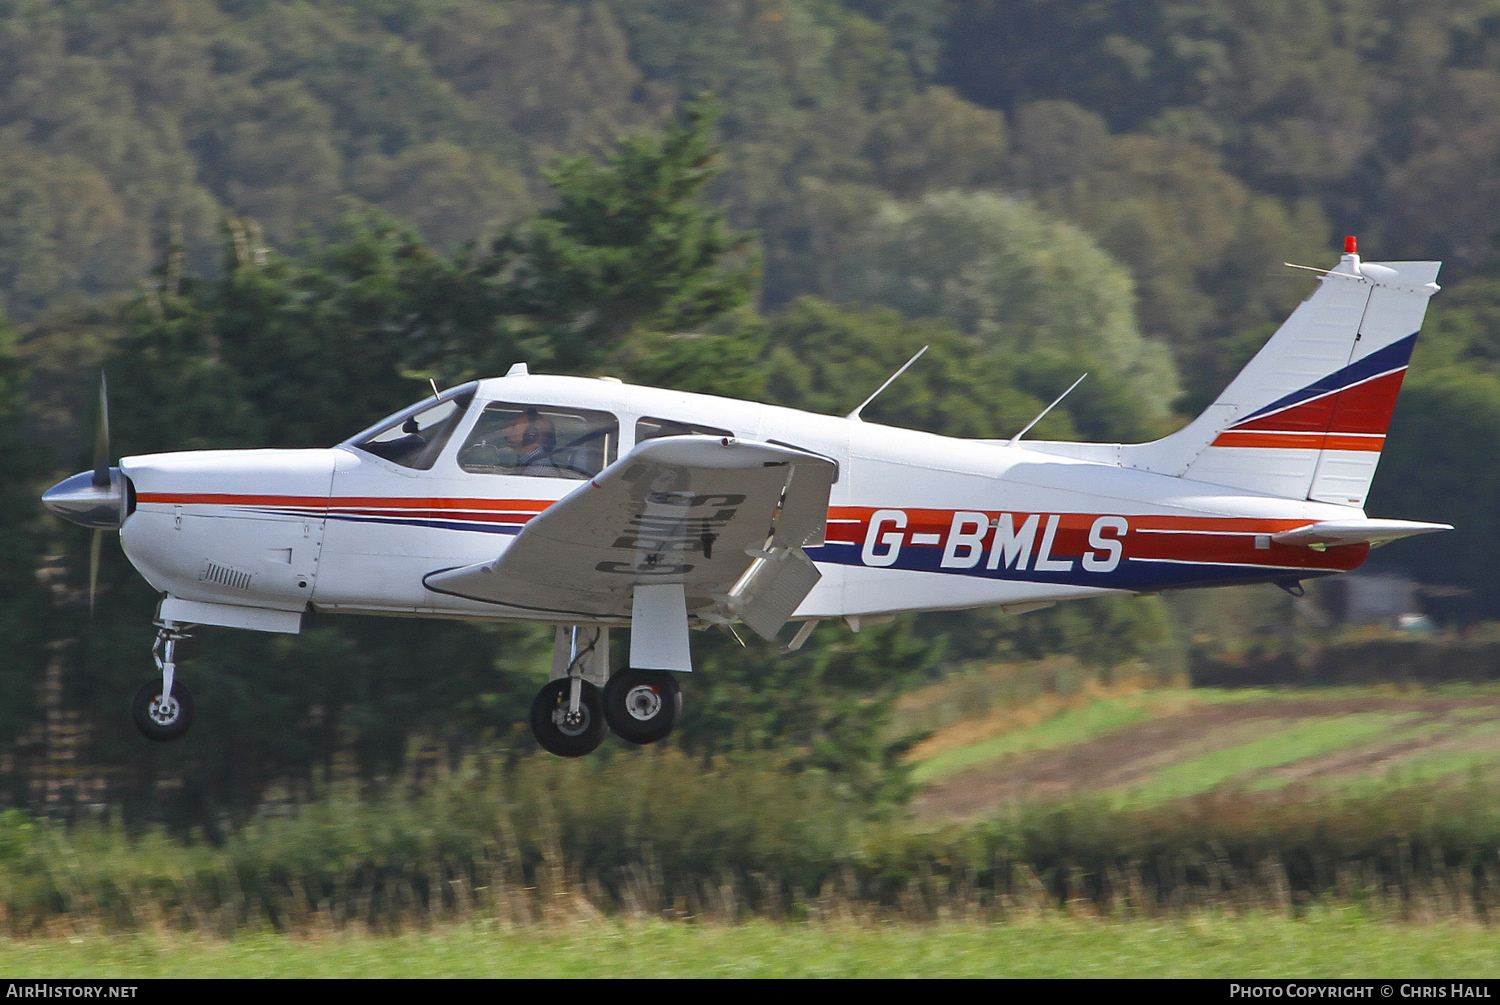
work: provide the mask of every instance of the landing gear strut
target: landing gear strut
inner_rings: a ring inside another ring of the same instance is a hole
[[[680,714],[683,702],[677,673],[663,670],[627,669],[610,674],[608,628],[597,625],[567,625],[556,628],[551,680],[538,694],[531,708],[530,723],[537,741],[547,752],[566,757],[584,756],[596,749],[610,729],[622,739],[633,744],[655,743],[670,734]]]
[[[185,734],[192,722],[194,707],[192,696],[185,684],[175,680],[176,644],[190,637],[189,627],[170,622],[157,622],[157,634],[152,653],[161,674],[161,678],[148,681],[139,688],[131,703],[132,718],[137,728],[147,739],[158,742],[174,741]]]
[[[555,634],[551,680],[537,695],[531,707],[530,722],[534,736],[543,748],[557,756],[576,757],[590,753],[601,743],[607,730],[599,694],[608,674],[608,632],[603,626],[557,626]]]

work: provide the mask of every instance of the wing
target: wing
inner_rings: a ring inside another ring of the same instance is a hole
[[[838,469],[832,460],[790,446],[693,434],[649,440],[534,518],[495,561],[428,574],[424,581],[434,591],[552,616],[629,617],[637,584],[683,584],[689,612],[705,620],[723,622],[741,619],[763,635],[774,635],[820,577],[801,547],[822,544],[829,494]]]

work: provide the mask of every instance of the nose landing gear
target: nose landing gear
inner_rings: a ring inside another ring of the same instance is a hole
[[[152,741],[165,742],[176,740],[186,733],[192,722],[194,707],[192,696],[185,684],[175,680],[176,644],[191,637],[190,627],[172,622],[158,622],[156,639],[151,652],[161,673],[160,679],[149,680],[137,690],[131,704],[132,721],[143,736]]]

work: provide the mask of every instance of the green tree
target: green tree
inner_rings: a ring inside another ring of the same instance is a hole
[[[847,249],[828,293],[841,301],[887,304],[912,317],[945,317],[997,354],[1063,356],[1084,370],[1127,387],[1136,420],[1110,438],[1125,438],[1167,417],[1178,392],[1176,375],[1167,346],[1142,338],[1134,317],[1134,287],[1129,275],[1079,229],[1051,218],[1024,203],[987,194],[950,193],[929,196],[914,204],[891,203]]]
[[[1015,112],[1010,180],[1047,210],[1084,230],[1132,273],[1139,296],[1137,314],[1142,330],[1169,343],[1191,390],[1185,411],[1196,412],[1220,391],[1245,359],[1224,348],[1248,331],[1279,323],[1303,295],[1305,283],[1290,271],[1277,272],[1282,261],[1317,262],[1328,256],[1328,223],[1310,199],[1290,204],[1256,192],[1226,169],[1221,156],[1210,148],[1174,135],[1110,134],[1103,116],[1069,102],[1047,101],[1023,105]]]
[[[525,0],[506,4],[448,3],[422,8],[416,4],[401,4],[414,23],[399,35],[415,39],[441,82],[465,99],[465,105],[485,121],[500,123],[511,160],[523,162],[534,180],[540,181],[540,169],[558,155],[595,154],[611,148],[618,137],[646,127],[671,105],[676,92],[662,82],[648,83],[642,67],[632,58],[630,41],[612,4]],[[472,146],[471,136],[453,136]]]
[[[744,646],[717,632],[694,638],[695,672],[685,686],[685,713],[672,742],[704,758],[770,750],[782,753],[796,769],[823,772],[863,808],[905,799],[909,792],[900,758],[915,737],[903,733],[893,716],[894,701],[905,688],[939,671],[945,654],[943,637],[919,629],[913,618],[905,617],[888,624],[868,626],[856,635],[839,623],[818,628],[800,651],[780,654],[758,637]]]
[[[701,202],[702,191],[717,173],[718,150],[711,136],[717,112],[704,102],[689,106],[684,121],[673,123],[660,135],[644,134],[627,139],[602,164],[585,157],[564,159],[549,174],[559,204],[498,239],[482,269],[495,275],[495,312],[549,343],[554,365],[572,373],[599,365],[620,347],[630,333],[688,331],[748,301],[758,272],[748,236],[731,231],[722,212]]]
[[[1016,433],[1047,403],[1017,388],[1015,359],[993,350],[944,319],[908,319],[888,307],[855,308],[806,297],[764,320],[765,357],[760,365],[770,398],[780,404],[826,414],[848,414],[924,345],[931,347],[918,363],[889,388],[864,412],[864,419],[956,436],[999,438]],[[1037,435],[1065,438],[1073,434],[1066,412],[1058,410],[1043,420]]]
[[[1398,403],[1368,509],[1374,515],[1453,523],[1454,534],[1394,543],[1372,554],[1373,565],[1416,575],[1426,582],[1455,585],[1472,590],[1472,613],[1488,617],[1500,616],[1500,594],[1491,575],[1500,547],[1500,485],[1496,484],[1493,459],[1500,450],[1500,336],[1500,262],[1494,239],[1478,270],[1432,298],[1401,398]]]
[[[1004,117],[995,111],[976,107],[947,88],[932,87],[918,93],[899,106],[878,113],[861,153],[872,163],[877,180],[888,191],[902,198],[913,198],[926,192],[996,185],[1003,179],[1008,142]]]

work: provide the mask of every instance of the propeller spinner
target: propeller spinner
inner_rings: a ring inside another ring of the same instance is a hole
[[[110,465],[110,442],[106,379],[101,372],[99,414],[96,432],[93,470],[79,473],[58,483],[43,494],[42,501],[49,510],[64,520],[93,529],[90,551],[90,610],[94,606],[103,531],[121,528],[127,513],[128,482],[118,467]]]

